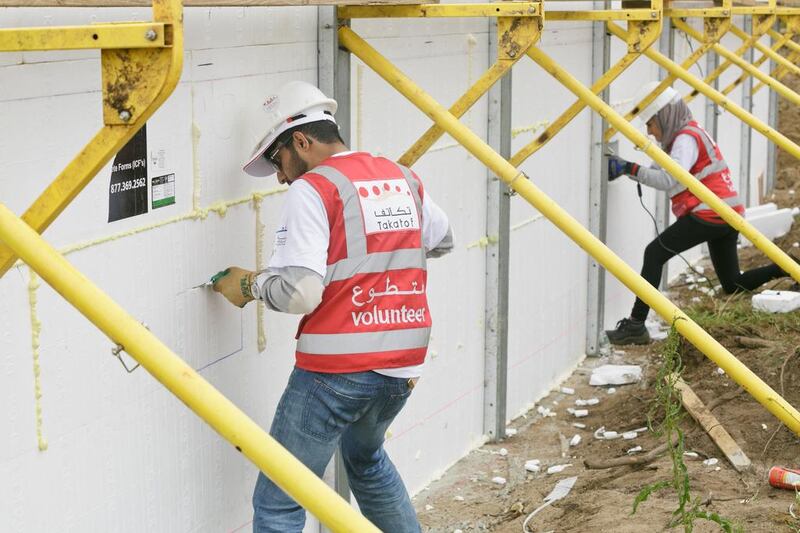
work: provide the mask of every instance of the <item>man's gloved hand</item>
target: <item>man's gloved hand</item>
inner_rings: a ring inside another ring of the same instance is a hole
[[[615,156],[608,156],[608,180],[612,181],[623,175],[635,175],[639,165],[625,160]]]
[[[250,301],[254,300],[255,298],[251,291],[251,287],[257,273],[237,267],[229,267],[226,274],[215,281],[212,287],[214,291],[222,294],[229,302],[238,307],[243,307]]]

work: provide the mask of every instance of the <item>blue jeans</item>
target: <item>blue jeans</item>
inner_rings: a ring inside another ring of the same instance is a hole
[[[277,409],[270,432],[272,436],[318,476],[322,475],[336,448],[340,445],[351,489],[363,514],[384,533],[420,533],[420,527],[406,489],[396,469],[383,448],[384,437],[389,425],[402,408],[411,392],[406,380],[369,372],[338,374],[317,373],[294,368]],[[253,529],[254,533],[301,533],[305,523],[305,510],[263,474],[259,474],[253,497],[254,514]]]

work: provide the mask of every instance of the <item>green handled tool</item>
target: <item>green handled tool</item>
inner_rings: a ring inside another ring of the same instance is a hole
[[[228,274],[230,270],[226,269],[219,272],[212,276],[209,281],[207,281],[201,284],[197,285],[191,288],[194,289],[204,287],[208,287],[212,286],[220,279]]]

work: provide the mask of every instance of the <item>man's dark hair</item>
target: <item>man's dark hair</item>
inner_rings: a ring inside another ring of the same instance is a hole
[[[290,150],[294,150],[293,143],[289,142],[292,135],[295,131],[302,133],[306,136],[312,138],[316,141],[326,144],[330,144],[337,142],[344,144],[344,142],[340,135],[338,126],[333,122],[326,120],[322,120],[304,124],[291,128],[282,134],[276,142],[283,141]]]

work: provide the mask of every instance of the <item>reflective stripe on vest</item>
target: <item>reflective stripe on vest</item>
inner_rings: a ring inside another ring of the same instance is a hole
[[[373,273],[393,270],[415,268],[426,269],[426,261],[425,252],[423,248],[397,250],[392,252],[378,252],[359,257],[346,258],[328,266],[324,282],[325,287],[331,282],[348,279],[360,273]]]
[[[298,341],[297,350],[304,353],[319,355],[330,355],[368,353],[414,349],[427,346],[430,334],[430,328],[423,328],[381,331],[375,332],[336,334],[311,334],[303,333]],[[384,310],[388,312],[394,310]]]
[[[367,256],[366,234],[356,191],[351,181],[335,168],[324,166],[313,168],[313,173],[323,176],[336,186],[343,205],[343,209],[345,232],[348,258]]]

